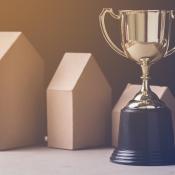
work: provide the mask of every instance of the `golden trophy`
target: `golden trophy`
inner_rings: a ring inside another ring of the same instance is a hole
[[[135,96],[121,111],[120,118],[119,139],[118,146],[114,151],[110,159],[114,163],[134,165],[163,165],[174,164],[175,160],[175,154],[172,123],[171,112],[162,100],[160,100],[155,93],[151,91],[149,84],[150,77],[149,72],[151,65],[160,60],[174,53],[175,51],[175,47],[169,50],[169,44],[172,20],[175,18],[174,14],[174,10],[119,10],[116,15],[111,8],[104,8],[99,18],[102,32],[105,39],[112,49],[120,55],[126,58],[134,61],[141,66],[142,72],[142,83],[140,91]],[[115,45],[108,35],[105,24],[105,19],[106,14],[110,15],[121,23],[121,33],[122,39],[121,44],[122,50]]]

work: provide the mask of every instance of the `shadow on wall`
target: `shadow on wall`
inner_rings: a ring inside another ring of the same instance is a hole
[[[114,93],[114,100],[115,102],[128,82],[133,83],[139,83],[140,71],[139,67],[130,61],[124,59],[117,55],[106,43],[102,36],[99,26],[98,17],[103,7],[112,7],[115,9],[155,9],[159,8],[168,9],[175,6],[175,1],[173,0],[138,1],[110,0],[90,0],[86,1],[78,0],[56,0],[48,0],[44,1],[40,0],[35,1],[35,0],[26,1],[20,0],[8,1],[2,0],[0,8],[0,22],[1,20],[0,30],[22,30],[32,43],[38,50],[43,57],[46,64],[46,86],[47,86],[59,63],[65,51],[80,52],[92,52],[111,85]],[[152,70],[152,84],[168,85],[175,94],[175,81],[172,75],[175,75],[175,68],[174,70],[175,61],[172,56],[156,64]],[[111,18],[107,18],[109,24],[108,29],[113,39],[119,43],[120,37],[120,29],[119,24],[116,24]],[[175,39],[175,34],[171,37]],[[174,24],[173,28],[175,28]]]

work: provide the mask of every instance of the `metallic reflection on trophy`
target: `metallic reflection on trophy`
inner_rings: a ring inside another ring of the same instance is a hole
[[[175,47],[169,50],[169,44],[172,19],[175,18],[173,10],[118,10],[118,14],[115,14],[111,8],[105,8],[100,15],[100,25],[104,38],[114,51],[115,51],[120,55],[126,58],[134,61],[141,66],[142,72],[142,85],[140,90],[121,112],[121,116],[119,134],[119,144],[111,157],[111,161],[116,163],[136,165],[161,165],[174,163],[174,159],[172,155],[174,155],[173,132],[171,117],[171,111],[166,106],[149,87],[149,81],[150,77],[149,72],[151,65],[160,60],[175,52]],[[105,27],[105,18],[106,14],[110,14],[114,18],[121,22],[121,34],[122,38],[121,45],[123,51],[116,46],[110,38]],[[136,127],[138,131],[134,131]],[[157,134],[151,134],[152,132]]]

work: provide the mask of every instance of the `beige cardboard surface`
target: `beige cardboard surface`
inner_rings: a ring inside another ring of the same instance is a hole
[[[26,38],[21,32],[0,32],[0,41],[1,49],[3,54],[0,54],[0,150],[6,149],[10,149],[34,144],[42,142],[43,137],[42,133],[43,133],[43,101],[44,92],[43,85],[44,85],[43,81],[44,69],[43,60]]]
[[[49,89],[72,91],[85,68],[89,60],[90,54],[83,53],[75,54],[71,53],[67,53],[64,55],[64,59],[61,62],[52,79],[52,80],[49,85]],[[74,57],[72,58],[72,54]],[[70,59],[71,57],[72,59],[71,61]]]
[[[59,90],[56,94],[55,91],[49,91],[48,90],[47,95],[49,98],[47,98],[48,116],[48,141],[50,147],[56,147],[56,145],[59,145],[59,148],[69,149],[69,148],[73,149],[73,124],[73,119],[72,115],[73,111],[72,105],[73,107],[72,100],[72,93],[70,92],[59,92]]]
[[[109,144],[110,133],[111,113],[111,89],[103,74],[100,69],[92,55],[88,53],[66,53],[63,58],[47,90],[47,109],[48,131],[48,146],[51,147],[69,149],[76,149],[94,147],[99,146],[103,146]]]
[[[112,144],[115,148],[117,146],[118,142],[119,127],[120,119],[120,112],[123,107],[129,102],[140,89],[141,86],[140,85],[136,85],[128,84],[122,94],[120,98],[114,107],[112,111]],[[151,86],[151,89],[157,94],[160,99],[166,103],[166,104],[170,109],[172,113],[172,117],[174,130],[174,137],[175,135],[175,99],[173,95],[172,95],[170,91],[167,87],[157,86]]]

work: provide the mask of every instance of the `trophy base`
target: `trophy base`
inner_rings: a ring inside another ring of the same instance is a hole
[[[166,150],[166,154],[162,153],[162,151],[149,152],[143,151],[144,152],[135,151],[123,150],[118,150],[116,149],[113,153],[110,159],[113,163],[121,164],[126,165],[144,166],[159,166],[174,165],[175,163],[175,157],[174,159],[175,153],[175,149],[167,151]]]
[[[154,109],[132,109],[126,108],[122,109],[121,114],[118,146],[113,153],[110,159],[113,163],[123,164],[130,165],[139,165],[148,166],[155,165],[153,166],[164,165],[170,165],[175,164],[175,152],[172,123],[171,114],[170,110],[165,106],[165,107]]]

